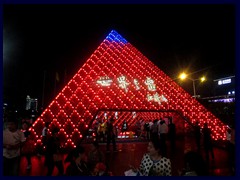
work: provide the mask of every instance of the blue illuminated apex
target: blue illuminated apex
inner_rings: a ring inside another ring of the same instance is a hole
[[[114,41],[119,43],[120,42],[124,43],[125,45],[127,42],[127,40],[125,39],[119,34],[114,30],[112,30],[108,36],[106,38],[108,41],[113,42]]]

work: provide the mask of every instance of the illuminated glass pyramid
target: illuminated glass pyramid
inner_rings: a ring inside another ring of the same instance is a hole
[[[202,127],[204,122],[208,122],[209,126],[213,132],[213,138],[216,140],[221,139],[225,139],[226,126],[210,112],[171,79],[140,52],[120,35],[116,31],[112,30],[91,56],[62,90],[34,123],[31,129],[33,137],[36,143],[41,143],[41,132],[45,122],[50,122],[50,128],[57,127],[61,130],[59,133],[62,143],[66,146],[74,146],[77,142],[92,125],[95,118],[103,120],[111,117],[115,117],[115,124],[120,125],[125,119],[130,126],[141,119],[146,121],[166,116],[175,116],[175,124],[179,118],[177,115],[180,114],[188,119],[193,123],[198,120]]]

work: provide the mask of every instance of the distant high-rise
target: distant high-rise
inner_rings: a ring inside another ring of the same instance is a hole
[[[29,110],[31,106],[31,99],[29,95],[27,95],[26,100],[26,110]]]
[[[37,111],[38,105],[38,101],[35,97],[35,99],[30,97],[31,96],[27,95],[26,100],[26,110],[30,110],[29,109]]]

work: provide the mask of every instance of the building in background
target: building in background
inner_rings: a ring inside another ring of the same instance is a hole
[[[27,94],[26,101],[26,110],[32,110],[37,111],[38,107],[38,99],[34,98],[32,98],[28,95]]]
[[[217,96],[226,96],[226,95],[230,97],[235,97],[235,76],[228,76],[230,77],[226,77],[214,80],[215,94]]]
[[[216,79],[214,81],[214,95],[216,96],[202,98],[198,100],[207,107],[213,113],[220,119],[231,127],[235,127],[235,80],[235,76],[229,76],[224,78]]]
[[[38,99],[36,98],[32,98],[28,95],[27,94],[26,101],[26,106],[24,115],[25,119],[24,117],[23,120],[29,122],[31,124],[33,123],[38,115]]]

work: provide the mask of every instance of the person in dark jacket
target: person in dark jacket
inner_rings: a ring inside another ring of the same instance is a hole
[[[150,137],[153,138],[158,138],[158,121],[156,118],[153,122],[153,124],[150,129],[151,133]]]
[[[85,150],[84,147],[80,146],[77,146],[73,151],[71,155],[71,158],[70,163],[66,169],[66,171],[65,175],[68,176],[90,176],[91,174],[88,166],[86,160]]]
[[[208,128],[208,124],[206,123],[204,123],[204,126],[202,131],[203,133],[203,141],[206,158],[206,160],[209,161],[209,153],[211,153],[212,159],[214,159],[214,155],[212,141],[211,133],[212,133],[210,128]]]
[[[197,120],[196,123],[194,127],[195,138],[198,152],[200,152],[201,146],[201,129],[199,125],[199,123]]]
[[[58,168],[59,174],[59,175],[63,175],[64,173],[64,169],[63,165],[61,152],[60,147],[60,141],[58,137],[59,128],[54,128],[52,131],[52,136],[50,137],[49,138],[46,143],[46,156],[45,163],[47,166],[48,170],[47,175],[50,176],[51,176],[55,166]]]
[[[176,145],[176,127],[174,123],[173,124],[172,119],[170,116],[168,128],[168,132],[171,148],[171,152],[174,152]]]
[[[96,164],[101,162],[105,162],[105,158],[103,152],[100,150],[99,145],[97,141],[94,141],[92,145],[92,149],[89,151],[88,156],[88,164],[91,171],[93,171],[95,166],[96,166]]]
[[[144,124],[144,130],[146,133],[145,139],[146,138],[148,140],[150,140],[150,125],[148,121]]]
[[[27,160],[27,162],[28,164],[26,169],[29,170],[31,169],[32,165],[31,161],[31,157],[32,155],[30,151],[32,150],[33,151],[31,147],[30,146],[30,141],[29,137],[31,133],[29,130],[30,125],[29,124],[27,121],[24,121],[22,124],[22,130],[26,139],[26,141],[22,148],[22,152],[25,156]]]
[[[189,151],[184,154],[184,167],[182,171],[180,173],[181,176],[205,176],[209,175],[208,172],[208,170],[206,164],[204,160],[200,154],[194,151]]]
[[[110,142],[112,141],[113,146],[113,150],[116,151],[117,151],[116,140],[115,142],[116,134],[116,129],[114,125],[113,124],[114,120],[112,117],[107,124],[107,151],[111,150],[110,149]]]

